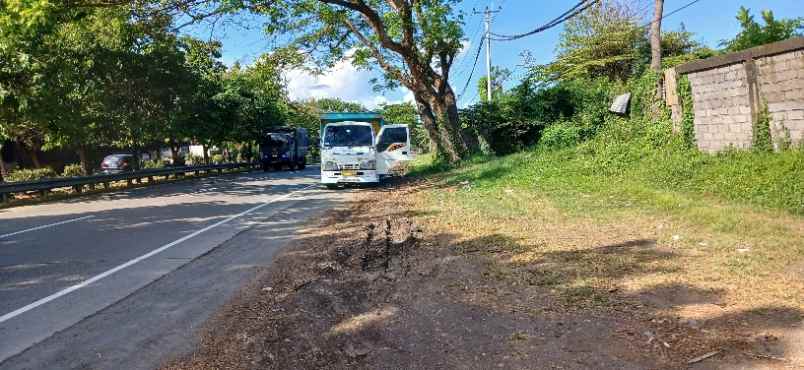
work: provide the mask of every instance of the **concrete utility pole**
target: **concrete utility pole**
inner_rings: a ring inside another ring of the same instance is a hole
[[[492,14],[500,12],[500,7],[496,10],[490,10],[487,6],[482,13],[475,11],[474,14],[484,14],[485,31],[486,49],[486,58],[487,80],[487,101],[490,102],[492,101],[492,81],[491,58],[491,30]]]

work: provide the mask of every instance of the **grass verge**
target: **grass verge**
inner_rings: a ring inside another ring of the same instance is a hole
[[[412,166],[412,175],[430,176],[431,186],[416,196],[417,211],[436,229],[461,236],[460,248],[469,252],[495,254],[505,251],[488,273],[544,287],[557,294],[570,307],[610,307],[627,302],[634,305],[651,304],[675,315],[708,316],[728,306],[745,310],[783,310],[800,313],[804,305],[804,150],[798,149],[781,153],[729,152],[712,156],[688,149],[668,132],[669,127],[616,121],[594,139],[574,147],[557,149],[539,148],[500,158],[478,157],[452,168],[425,156]]]

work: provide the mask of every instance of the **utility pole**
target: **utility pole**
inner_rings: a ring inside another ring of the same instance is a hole
[[[482,13],[480,12],[474,11],[475,14],[483,14],[484,16],[485,31],[486,51],[486,58],[487,80],[487,101],[490,102],[492,101],[492,82],[491,59],[491,30],[492,14],[500,12],[500,8],[497,8],[497,10],[490,10],[487,5]]]

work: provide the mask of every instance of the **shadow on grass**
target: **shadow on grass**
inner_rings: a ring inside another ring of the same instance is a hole
[[[660,248],[654,239],[636,239],[608,245],[584,247],[568,250],[553,250],[546,245],[527,244],[502,234],[494,234],[466,240],[459,240],[453,235],[441,235],[434,237],[460,255],[488,257],[492,262],[485,265],[487,270],[481,275],[492,279],[525,296],[529,288],[536,288],[546,299],[527,302],[535,312],[541,312],[544,304],[554,297],[562,309],[580,313],[615,312],[627,318],[639,319],[638,323],[645,326],[644,330],[635,332],[638,337],[641,332],[652,333],[650,338],[639,339],[652,341],[654,336],[662,340],[649,346],[669,361],[679,365],[703,353],[718,351],[717,364],[756,364],[783,360],[788,352],[800,356],[800,349],[791,347],[791,341],[781,341],[777,338],[761,336],[767,331],[790,329],[801,325],[804,313],[796,307],[770,305],[746,309],[736,309],[725,304],[727,291],[697,286],[683,281],[650,285],[635,291],[625,289],[621,284],[630,279],[652,275],[679,274],[683,267],[673,260],[682,257],[670,249]]]

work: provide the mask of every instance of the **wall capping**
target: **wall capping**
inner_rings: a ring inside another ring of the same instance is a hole
[[[781,54],[788,52],[804,49],[804,37],[793,38],[773,43],[759,46],[741,51],[712,57],[705,59],[689,62],[676,67],[677,74],[687,74],[721,67],[729,65],[741,63],[745,61],[759,58]]]

